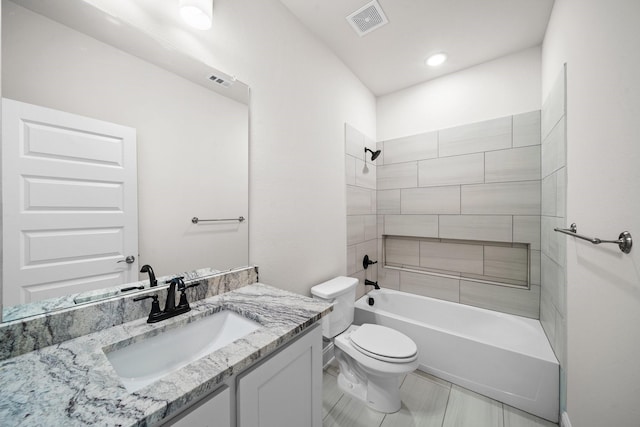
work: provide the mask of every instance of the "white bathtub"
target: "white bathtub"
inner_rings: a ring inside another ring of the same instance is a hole
[[[356,301],[355,324],[372,323],[390,327],[402,332],[413,339],[417,343],[419,354],[419,366],[421,370],[512,406],[554,422],[558,422],[559,402],[559,365],[539,321],[531,319],[396,291],[384,289],[372,292]],[[374,298],[374,306],[368,306],[368,297]]]

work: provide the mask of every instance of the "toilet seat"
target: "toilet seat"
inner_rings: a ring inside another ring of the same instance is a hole
[[[351,333],[349,337],[351,343],[355,349],[364,354],[377,360],[393,363],[406,363],[411,362],[417,359],[417,346],[409,337],[393,329],[379,325],[371,324],[363,324]]]

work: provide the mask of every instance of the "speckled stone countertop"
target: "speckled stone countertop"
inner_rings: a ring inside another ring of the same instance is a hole
[[[133,321],[5,360],[0,363],[0,426],[74,426],[81,425],[110,426],[143,426],[155,424],[212,391],[232,375],[241,371],[263,356],[269,354],[308,328],[331,310],[330,304],[261,284],[257,283],[193,303],[191,312],[154,324],[146,324],[146,318]],[[260,323],[262,327],[246,336],[133,393],[127,392],[102,349],[114,349],[156,335],[162,331],[180,326],[221,310],[230,310]]]

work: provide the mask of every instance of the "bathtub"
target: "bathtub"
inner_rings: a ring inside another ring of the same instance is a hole
[[[419,369],[423,371],[499,401],[554,422],[558,422],[559,402],[559,365],[539,321],[450,302],[396,291],[383,289],[373,291],[356,301],[354,324],[373,323],[393,328],[412,338],[418,346],[419,358]],[[369,307],[368,297],[373,297],[374,305]]]

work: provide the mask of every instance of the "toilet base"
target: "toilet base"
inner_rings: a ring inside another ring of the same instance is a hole
[[[379,376],[371,372],[367,372],[340,349],[335,347],[335,357],[339,364],[340,370],[338,377],[338,385],[341,390],[347,394],[363,402],[370,408],[379,412],[386,413],[393,413],[399,411],[402,405],[399,391],[400,382],[405,375],[391,375]]]
[[[384,413],[394,413],[400,410],[402,403],[400,398],[398,378],[379,378],[375,380],[369,379],[365,385],[363,382],[355,383],[348,380],[341,372],[338,377],[338,385],[341,390],[347,394],[360,400],[373,410]]]

